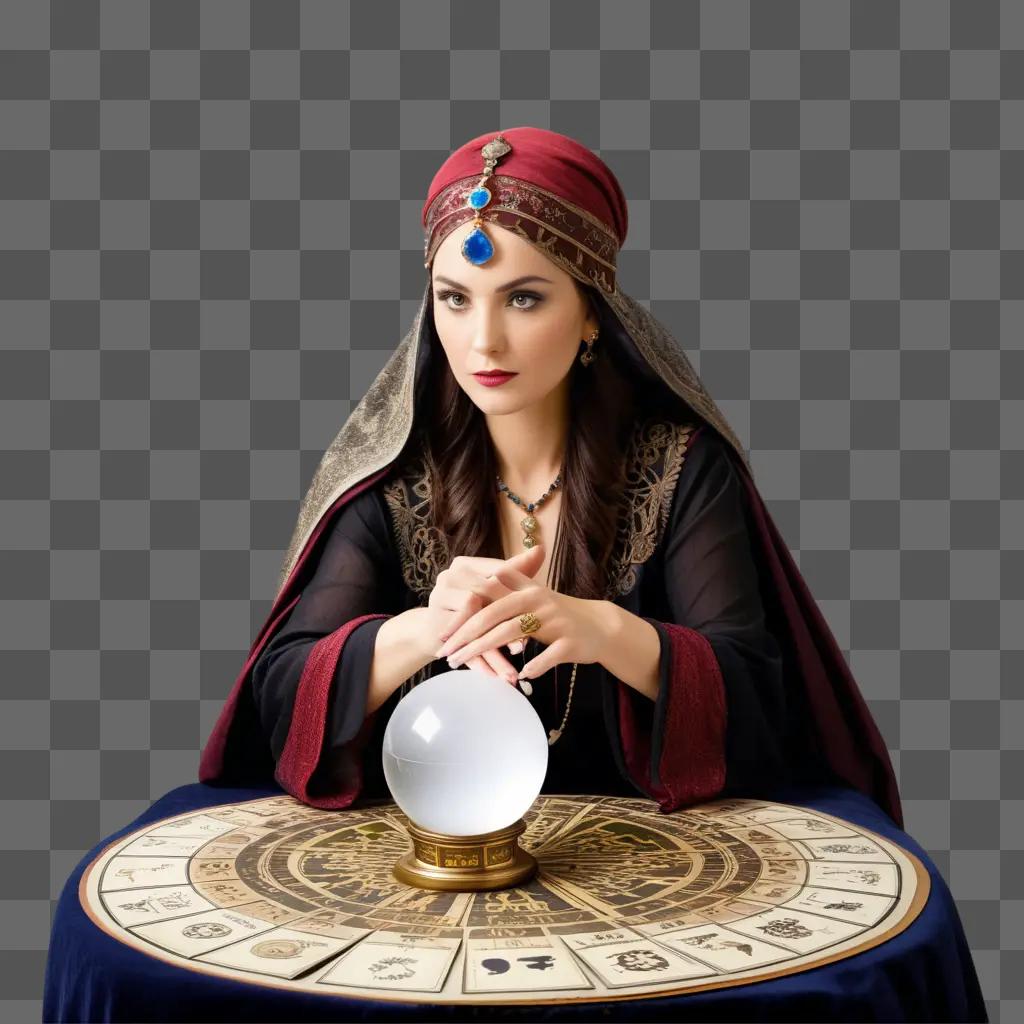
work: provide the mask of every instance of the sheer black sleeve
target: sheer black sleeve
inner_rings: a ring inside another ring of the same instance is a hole
[[[371,487],[351,500],[338,515],[323,546],[317,567],[287,619],[261,652],[252,669],[253,697],[275,761],[279,759],[291,726],[296,692],[309,652],[317,642],[357,616],[374,613],[393,615],[398,612],[400,573],[397,555],[392,542],[386,509],[376,487]],[[367,691],[377,632],[386,619],[369,620],[355,627],[344,646],[331,684],[323,745],[317,771],[322,775],[329,770],[334,755],[355,737],[365,717]]]
[[[664,584],[670,621],[699,632],[709,644],[718,663],[725,692],[726,713],[724,794],[759,791],[789,778],[783,740],[786,711],[781,649],[767,626],[759,573],[755,560],[746,505],[746,489],[726,441],[705,425],[690,443],[675,490],[666,531],[664,555]],[[661,683],[654,713],[655,722],[664,722],[672,668],[668,654],[670,646],[662,636]],[[655,736],[653,751],[655,762],[672,735]]]

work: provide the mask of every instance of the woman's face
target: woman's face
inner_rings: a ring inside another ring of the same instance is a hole
[[[484,413],[506,414],[542,401],[565,381],[583,342],[598,326],[586,299],[578,291],[574,279],[526,241],[498,225],[487,223],[484,228],[494,244],[494,256],[480,267],[470,263],[461,254],[462,241],[474,229],[471,222],[452,230],[436,250],[432,266],[433,314],[438,335],[458,384]],[[506,370],[517,374],[499,386],[489,387],[473,376],[479,371]]]

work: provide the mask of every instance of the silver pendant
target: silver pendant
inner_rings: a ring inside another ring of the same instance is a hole
[[[554,744],[560,737],[562,733],[562,729],[550,729],[549,734],[548,745],[550,746]]]
[[[519,685],[526,696],[531,696],[533,692],[533,687],[529,680],[525,678],[517,680]]]

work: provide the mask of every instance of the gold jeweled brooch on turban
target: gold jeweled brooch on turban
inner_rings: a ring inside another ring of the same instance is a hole
[[[474,229],[463,241],[461,251],[465,259],[475,265],[484,264],[494,256],[494,244],[483,229],[483,220],[481,212],[492,199],[492,193],[487,187],[488,178],[492,175],[499,160],[513,149],[503,136],[499,134],[480,149],[485,161],[484,171],[478,186],[468,195],[467,204],[476,211],[473,221]]]

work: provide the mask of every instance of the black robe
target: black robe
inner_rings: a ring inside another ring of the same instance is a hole
[[[685,684],[701,701],[700,692],[725,699],[722,743],[711,737],[705,761],[721,761],[718,780],[693,790],[683,802],[730,794],[758,795],[809,771],[794,772],[794,759],[814,757],[812,752],[792,748],[787,732],[781,649],[766,620],[763,589],[752,553],[744,486],[724,440],[713,430],[699,425],[688,441],[665,521],[651,556],[633,567],[637,582],[615,602],[655,626],[661,639],[658,700],[653,701],[612,677],[599,663],[579,664],[571,710],[562,736],[549,750],[549,769],[541,792],[611,794],[660,798],[665,811],[676,804],[657,788],[659,769],[671,753],[685,771],[686,750],[662,751],[662,744],[689,745],[681,730],[670,728],[669,675],[680,670],[678,645],[674,658],[669,622],[695,631],[713,653]],[[399,534],[384,497],[385,477],[348,502],[332,524],[314,572],[288,616],[254,661],[250,683],[258,718],[276,764],[288,740],[297,688],[312,647],[345,623],[368,614],[390,616],[425,602],[402,575]],[[353,758],[361,762],[361,794],[367,798],[387,797],[380,756],[383,731],[402,690],[395,690],[364,729],[367,688],[377,632],[387,618],[379,617],[358,623],[345,641],[330,684],[322,746],[307,790],[312,797],[352,786]],[[547,731],[562,722],[572,665],[562,664],[533,680],[532,701]],[[654,746],[635,755],[651,767],[652,784],[624,750],[622,714]],[[507,656],[518,668],[544,648],[531,639],[523,656]],[[450,670],[444,658],[431,662],[427,676]],[[823,764],[815,768],[820,782],[832,779]],[[688,708],[687,720],[704,712]]]

